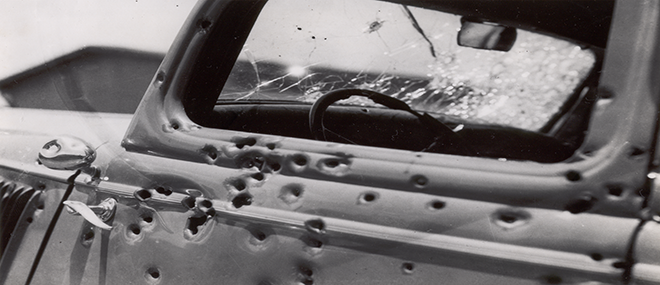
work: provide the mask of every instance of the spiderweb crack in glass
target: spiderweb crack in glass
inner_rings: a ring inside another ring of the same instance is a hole
[[[591,72],[596,60],[593,52],[567,41],[522,30],[518,31],[517,41],[509,52],[483,50],[461,47],[456,44],[456,35],[460,27],[460,16],[412,7],[405,9],[400,5],[380,1],[314,0],[304,1],[304,5],[297,0],[279,0],[268,3],[257,21],[218,100],[289,100],[312,103],[323,94],[341,88],[356,88],[372,90],[403,100],[416,110],[453,117],[471,123],[504,125],[529,130],[538,130],[552,118]],[[352,97],[338,103],[363,106],[375,106],[371,101],[360,97]],[[430,43],[436,52],[433,56],[428,53]],[[411,25],[411,14],[416,21]]]

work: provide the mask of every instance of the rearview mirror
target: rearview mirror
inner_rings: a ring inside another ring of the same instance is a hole
[[[503,26],[491,23],[480,22],[462,18],[461,21],[461,28],[458,34],[458,45],[466,47],[481,49],[503,51],[509,51],[515,43],[517,35],[517,32],[515,28]]]

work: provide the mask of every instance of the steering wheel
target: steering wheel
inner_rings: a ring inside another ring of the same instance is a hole
[[[318,99],[313,105],[309,114],[309,118],[310,132],[315,139],[326,141],[325,130],[323,123],[323,119],[325,112],[330,105],[340,100],[348,99],[352,96],[358,96],[365,97],[376,103],[383,105],[391,109],[401,110],[410,113],[419,119],[422,124],[431,129],[434,133],[436,144],[441,137],[450,138],[454,142],[453,147],[458,148],[460,153],[467,155],[473,153],[468,146],[459,135],[441,122],[426,113],[421,114],[415,111],[403,101],[387,95],[369,90],[357,89],[340,89],[325,94]]]

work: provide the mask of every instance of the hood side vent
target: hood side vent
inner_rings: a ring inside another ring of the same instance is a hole
[[[37,191],[33,188],[19,185],[13,182],[9,182],[1,178],[0,179],[0,258],[2,257],[9,242],[12,237],[17,238],[21,238],[22,234],[15,231],[20,218],[23,214],[29,201],[34,197],[38,196],[42,191]]]

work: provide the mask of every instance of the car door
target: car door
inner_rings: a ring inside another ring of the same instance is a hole
[[[126,130],[124,139],[108,134],[106,140],[87,135],[75,142],[95,149],[95,159],[67,169],[55,169],[41,157],[42,164],[4,164],[2,177],[28,186],[44,180],[40,202],[26,204],[45,213],[34,216],[20,242],[16,240],[18,251],[0,265],[8,271],[7,280],[33,284],[418,284],[440,283],[485,284],[628,283],[634,276],[635,259],[632,253],[639,229],[646,223],[639,215],[649,196],[649,173],[656,137],[657,88],[647,74],[654,72],[655,27],[645,21],[660,9],[656,3],[616,3],[610,36],[584,141],[564,159],[553,161],[418,151],[311,139],[267,132],[276,124],[306,117],[311,105],[261,105],[218,107],[214,104],[250,34],[255,21],[273,11],[261,1],[206,1],[199,3],[159,69],[130,124],[123,118],[114,118],[117,131]],[[240,118],[241,111],[265,120],[250,132],[212,124],[212,119]],[[51,149],[50,136],[15,138],[35,158]],[[411,120],[369,107],[353,109],[336,108],[328,114],[379,114],[384,118],[400,118],[403,125]],[[656,260],[644,256],[638,281],[655,282]],[[99,224],[96,215],[73,215],[108,201],[110,214]],[[372,34],[384,22],[374,21],[363,34]],[[403,9],[404,17],[417,10]],[[645,245],[654,238],[644,235]]]

